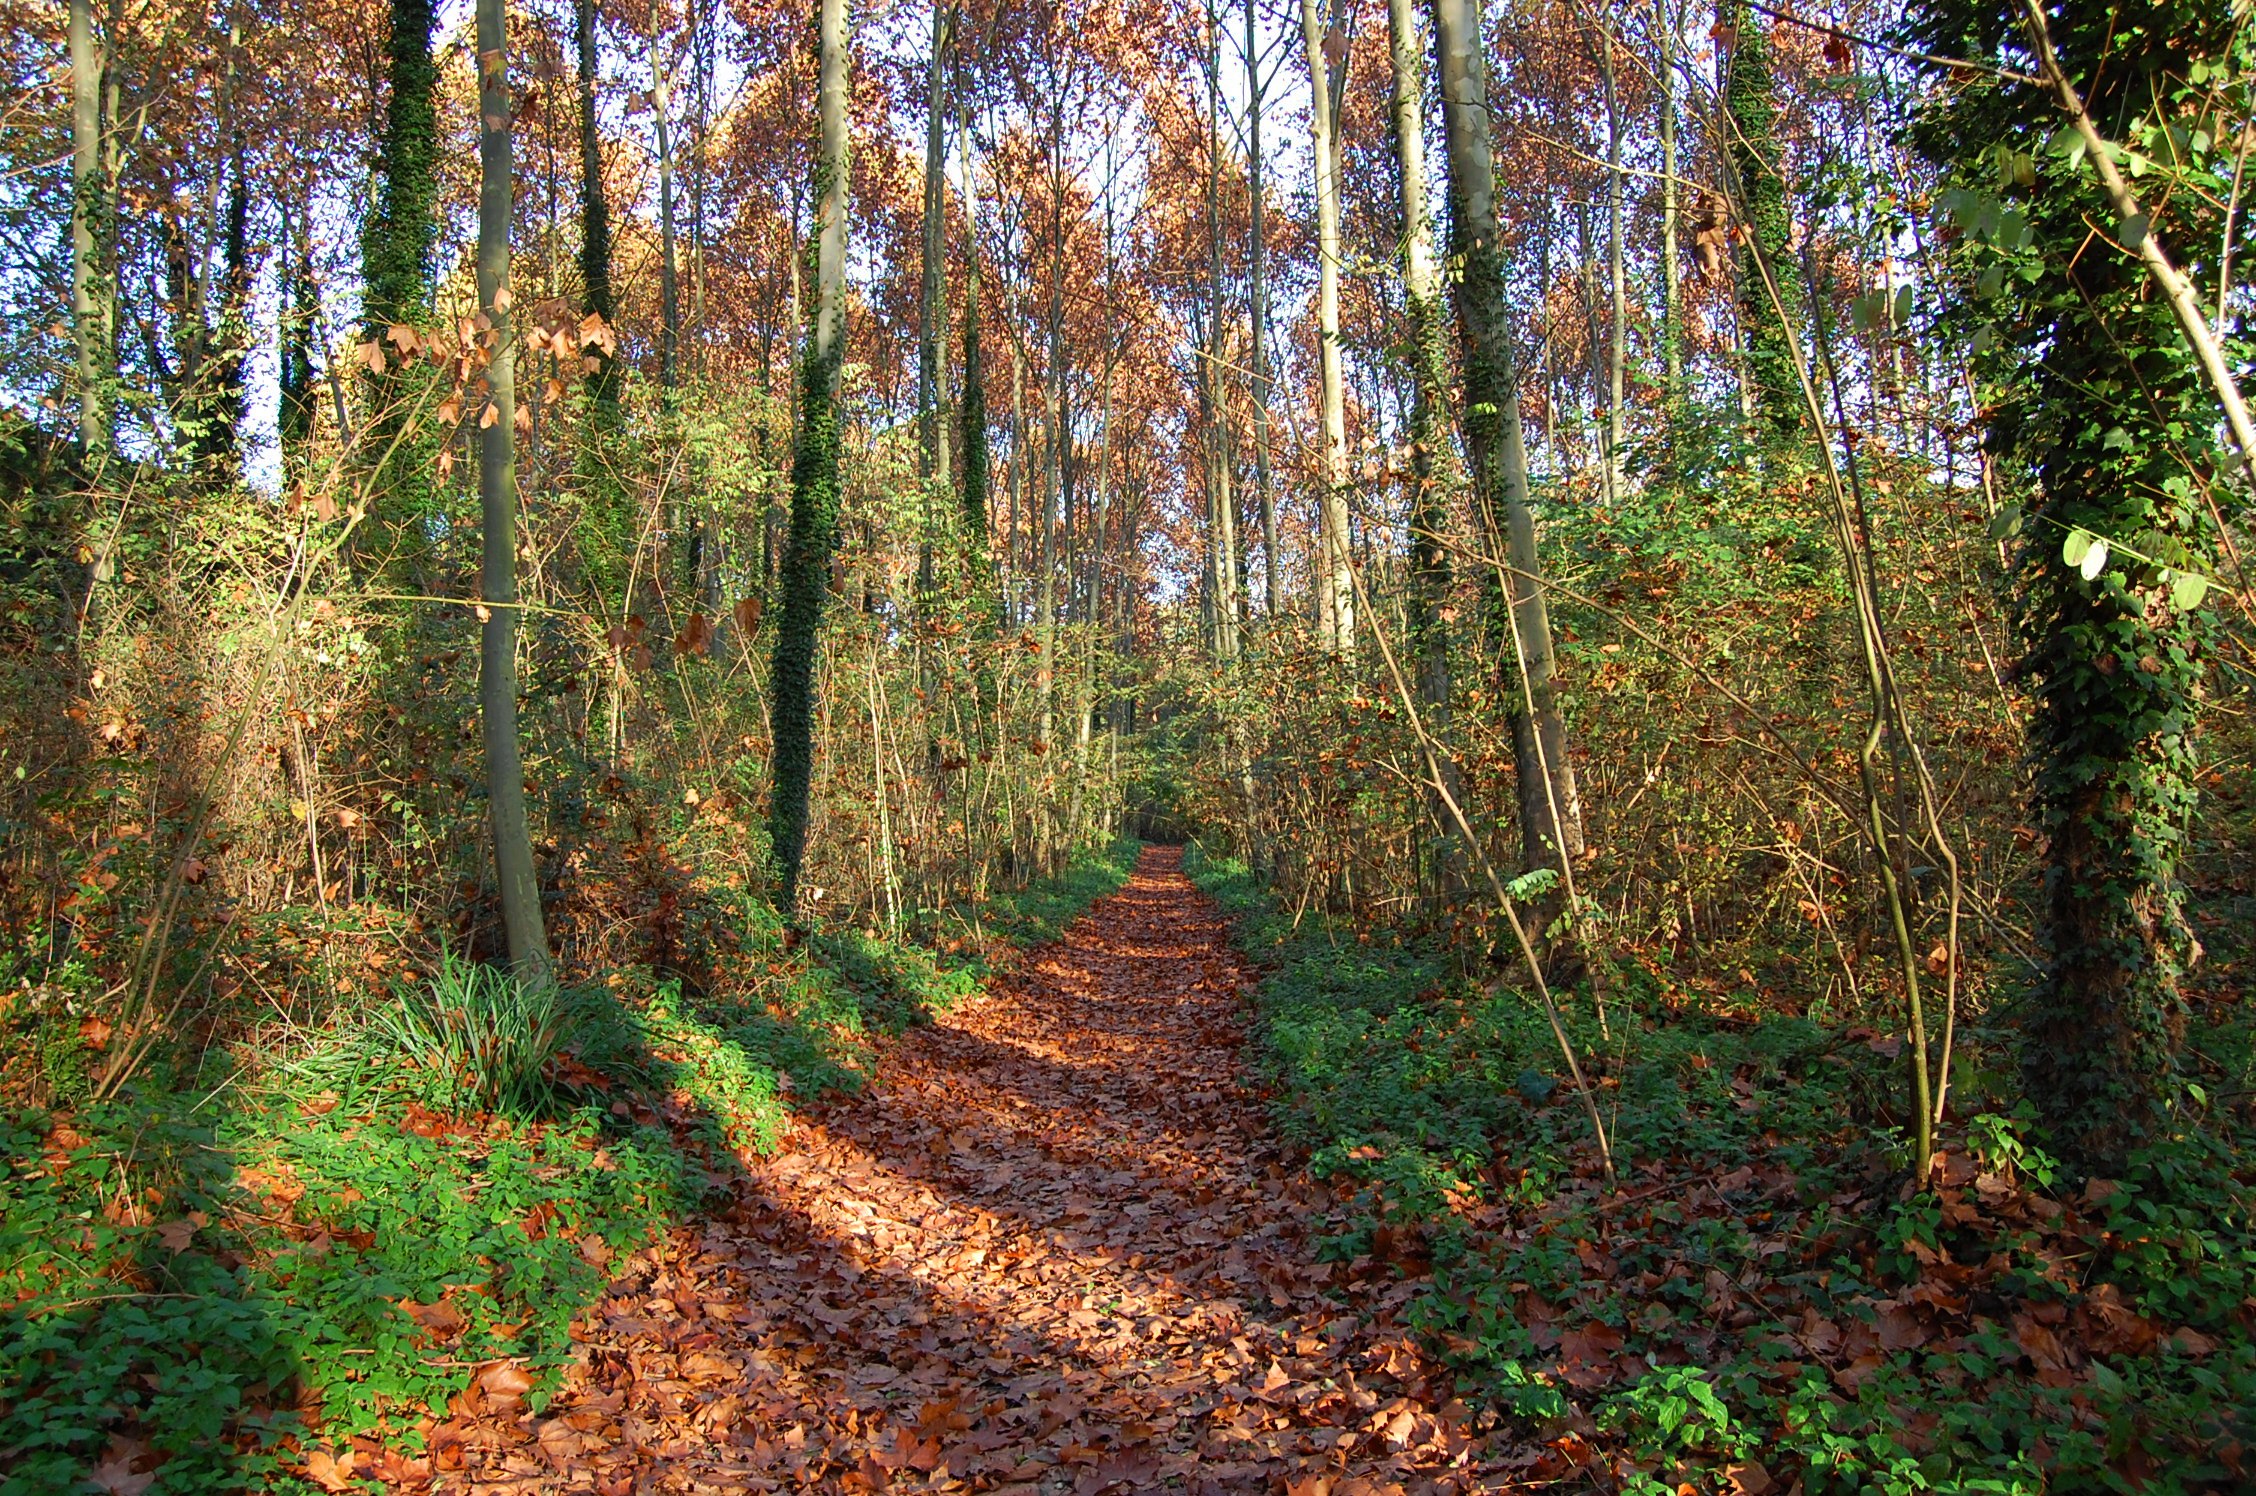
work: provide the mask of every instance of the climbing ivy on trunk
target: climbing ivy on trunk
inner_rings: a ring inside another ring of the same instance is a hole
[[[1775,283],[1776,301],[1752,253],[1740,250],[1737,305],[1757,436],[1766,441],[1783,441],[1798,432],[1803,418],[1803,398],[1793,363],[1791,314],[1798,305],[1798,278],[1794,276],[1791,231],[1776,126],[1776,104],[1767,21],[1742,0],[1730,0],[1721,20],[1729,49],[1723,113],[1735,211]]]
[[[2249,76],[2249,45],[2222,4],[2071,1],[2049,23],[2061,60],[2103,136],[2172,166],[2185,190],[2146,189],[2146,202],[2168,204],[2154,223],[2118,222],[2057,102],[2034,83],[1967,74],[1916,122],[1912,139],[1945,175],[1937,207],[1954,239],[1952,325],[1975,348],[1990,449],[2026,495],[2026,514],[2006,513],[2000,530],[2019,524],[2018,615],[2028,652],[2021,669],[2037,700],[2027,735],[2045,863],[2045,962],[2024,1010],[2028,1090],[2073,1156],[2109,1168],[2157,1128],[2173,1093],[2174,1058],[2186,1020],[2178,983],[2197,948],[2183,915],[2177,872],[2196,804],[2194,736],[2210,625],[2181,577],[2212,574],[2217,539],[2213,506],[2235,503],[2238,490],[2218,481],[2217,408],[2187,344],[2134,252],[2140,235],[2159,234],[2212,304],[2232,165],[2227,82]],[[2030,38],[2015,8],[1925,0],[1914,13],[1928,49],[2026,71]]]
[[[773,782],[769,830],[777,875],[775,904],[787,913],[794,909],[808,829],[819,630],[838,536],[841,492],[839,394],[844,348],[848,171],[848,26],[845,0],[821,0],[819,102],[821,141],[815,172],[817,292],[801,381],[801,418],[793,466],[791,514],[781,574],[782,611],[772,660]]]

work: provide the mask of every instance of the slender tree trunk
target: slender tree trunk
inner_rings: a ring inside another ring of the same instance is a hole
[[[1054,711],[1057,615],[1057,509],[1064,496],[1064,475],[1070,440],[1066,406],[1066,346],[1064,334],[1064,281],[1066,264],[1063,151],[1063,93],[1054,89],[1050,135],[1051,173],[1050,236],[1051,256],[1045,382],[1047,471],[1042,484],[1038,568],[1038,661],[1036,688],[1039,711],[1039,741],[1049,748],[1055,745]],[[1046,798],[1039,806],[1043,832],[1041,857],[1048,858],[1049,807]]]
[[[1669,0],[1655,0],[1659,41],[1658,76],[1658,130],[1661,152],[1661,249],[1664,302],[1661,336],[1665,376],[1665,418],[1672,423],[1684,397],[1682,280],[1680,263],[1676,73],[1676,51],[1679,16]]]
[[[1224,265],[1221,242],[1220,189],[1221,162],[1219,68],[1221,37],[1218,15],[1211,0],[1207,9],[1206,79],[1209,95],[1208,166],[1206,200],[1206,224],[1209,242],[1207,340],[1202,365],[1208,534],[1214,622],[1211,643],[1218,658],[1234,659],[1239,643],[1239,582],[1235,540],[1235,500],[1231,479],[1231,447],[1223,370]]]
[[[580,257],[585,311],[608,325],[616,319],[611,279],[611,235],[597,111],[598,59],[596,32],[596,0],[578,0],[575,11],[579,91],[582,231]],[[618,405],[616,359],[604,343],[585,344],[584,354],[597,360],[588,382],[600,418],[615,417]],[[599,430],[609,425],[608,419],[599,419]]]
[[[772,664],[774,779],[770,824],[777,874],[776,906],[788,914],[794,911],[806,845],[813,760],[814,694],[820,623],[838,534],[840,437],[838,399],[844,352],[848,189],[849,25],[845,0],[820,0],[818,108],[820,144],[814,175],[817,243],[816,300],[802,378],[802,416],[794,462],[790,529],[783,569],[783,607]]]
[[[976,590],[994,597],[988,501],[990,469],[983,353],[981,345],[981,254],[977,236],[977,185],[968,104],[959,98],[959,136],[963,165],[963,199],[965,257],[961,402],[958,414],[963,455],[962,511],[964,558],[967,579]]]
[[[517,488],[515,461],[515,356],[509,281],[513,209],[511,96],[506,57],[505,0],[477,0],[481,174],[476,278],[479,304],[491,324],[487,377],[490,420],[480,421],[479,474],[482,520],[482,612],[480,695],[491,820],[499,893],[511,964],[528,981],[548,978],[550,959],[529,832],[517,719],[516,643],[518,600],[515,576]]]
[[[312,353],[315,325],[318,319],[317,290],[310,261],[311,239],[305,223],[305,208],[301,205],[294,215],[287,205],[282,209],[281,296],[278,428],[286,482],[300,476],[306,468],[315,422],[314,371]]]
[[[1413,0],[1389,0],[1394,122],[1403,212],[1403,277],[1413,379],[1409,445],[1415,489],[1410,509],[1410,575],[1408,630],[1422,714],[1430,731],[1447,738],[1452,688],[1448,629],[1441,619],[1452,583],[1444,533],[1454,477],[1446,396],[1448,369],[1435,238],[1424,152],[1424,47]],[[1441,790],[1435,790],[1429,810],[1436,820],[1437,850],[1429,860],[1433,885],[1445,892],[1456,885],[1459,862],[1454,824]],[[1452,782],[1446,793],[1461,800]]]
[[[928,63],[922,235],[922,274],[919,310],[918,408],[919,428],[919,476],[924,480],[918,555],[920,594],[929,594],[934,586],[935,498],[951,486],[946,426],[944,348],[947,330],[945,213],[946,61],[954,11],[948,0],[937,0],[933,8],[931,45]]]
[[[80,450],[89,470],[96,473],[113,450],[117,290],[114,265],[113,200],[105,138],[107,123],[103,102],[108,61],[93,18],[93,0],[69,0],[68,41],[72,79],[72,293]]]
[[[381,344],[392,324],[420,325],[429,319],[431,295],[430,263],[437,236],[437,69],[431,50],[435,0],[391,0],[387,55],[389,93],[380,148],[376,207],[362,225],[364,337]],[[373,563],[405,569],[401,590],[421,591],[422,515],[431,494],[429,435],[410,430],[415,413],[406,408],[417,391],[428,388],[428,370],[373,374],[365,448],[374,466],[369,485],[377,522],[364,529],[363,553]],[[390,557],[375,554],[388,546]]]
[[[1450,169],[1453,255],[1461,267],[1457,293],[1463,372],[1463,405],[1474,502],[1492,547],[1500,543],[1510,570],[1489,588],[1488,626],[1510,674],[1506,698],[1514,703],[1514,734],[1524,861],[1531,868],[1580,855],[1583,822],[1554,683],[1553,646],[1535,544],[1502,250],[1497,219],[1487,83],[1477,0],[1431,0]]]
[[[671,410],[678,399],[680,324],[679,265],[674,199],[674,174],[670,111],[672,82],[654,12],[649,41],[660,235],[660,294],[661,306],[660,383],[666,405]]]
[[[221,236],[221,259],[217,316],[200,406],[203,428],[198,445],[207,473],[222,482],[240,477],[239,435],[246,402],[244,370],[248,352],[251,281],[248,236],[249,192],[245,146],[238,130],[227,168],[229,182]]]
[[[1322,437],[1318,552],[1323,594],[1329,604],[1319,633],[1327,647],[1345,654],[1355,646],[1353,582],[1349,572],[1348,462],[1340,340],[1338,279],[1341,256],[1339,209],[1338,157],[1333,144],[1334,107],[1331,98],[1331,80],[1324,49],[1325,31],[1316,0],[1301,0],[1302,26],[1312,87],[1312,127],[1317,211],[1318,319]]]
[[[1266,279],[1265,196],[1264,155],[1261,115],[1264,91],[1258,63],[1257,0],[1247,0],[1244,7],[1246,84],[1248,97],[1246,133],[1250,222],[1248,281],[1254,471],[1263,548],[1265,616],[1275,617],[1280,605],[1280,562],[1274,494],[1271,478],[1270,404],[1272,381],[1268,358],[1269,320]]]
[[[1795,369],[1788,309],[1798,306],[1800,293],[1790,248],[1790,221],[1781,172],[1767,19],[1752,11],[1747,0],[1725,0],[1720,29],[1728,39],[1728,59],[1723,104],[1724,156],[1747,233],[1779,282],[1775,304],[1746,249],[1739,252],[1737,309],[1742,338],[1742,358],[1751,413],[1763,439],[1774,444],[1798,434],[1803,417],[1802,395]]]
[[[1627,326],[1626,251],[1624,229],[1624,175],[1622,165],[1623,136],[1614,41],[1610,28],[1600,27],[1596,40],[1601,52],[1604,101],[1607,125],[1608,192],[1607,196],[1610,305],[1607,363],[1606,490],[1611,500],[1620,500],[1626,475],[1624,462]]]

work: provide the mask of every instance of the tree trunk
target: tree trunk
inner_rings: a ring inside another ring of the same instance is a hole
[[[1775,305],[1745,248],[1739,252],[1738,307],[1749,402],[1759,435],[1770,444],[1786,440],[1800,432],[1804,406],[1791,344],[1794,333],[1784,311],[1800,304],[1790,245],[1790,221],[1779,164],[1774,90],[1766,18],[1752,11],[1747,0],[1727,0],[1719,29],[1728,40],[1728,62],[1723,104],[1724,155],[1742,225],[1778,282]]]
[[[663,56],[661,39],[654,11],[649,43],[661,249],[659,266],[661,310],[660,383],[666,407],[671,411],[677,400],[680,329],[679,265],[674,203],[670,108],[671,78]]]
[[[278,429],[286,483],[305,473],[315,424],[314,368],[312,354],[318,311],[317,290],[311,266],[311,239],[302,205],[294,217],[287,206],[282,210],[281,333],[278,377],[279,395]]]
[[[1205,217],[1209,241],[1207,340],[1202,363],[1201,391],[1204,421],[1209,570],[1213,601],[1213,630],[1210,643],[1218,659],[1234,659],[1239,643],[1239,582],[1235,538],[1235,514],[1226,387],[1223,377],[1224,277],[1219,200],[1221,165],[1219,67],[1221,36],[1218,14],[1210,0],[1207,10],[1206,80],[1209,94],[1208,167]]]
[[[1389,0],[1394,122],[1403,212],[1403,277],[1413,381],[1409,434],[1414,493],[1410,509],[1409,637],[1422,716],[1435,735],[1447,737],[1452,688],[1448,629],[1441,619],[1452,583],[1445,531],[1454,477],[1446,392],[1448,365],[1443,330],[1440,281],[1424,153],[1424,49],[1413,0]],[[1442,790],[1436,789],[1428,809],[1436,821],[1436,851],[1427,859],[1434,887],[1445,892],[1457,882],[1456,830]],[[1447,796],[1462,801],[1453,782]]]
[[[774,779],[769,828],[777,869],[776,905],[789,917],[795,908],[807,837],[813,754],[815,669],[820,625],[840,522],[840,428],[838,401],[844,351],[849,150],[848,102],[849,34],[846,0],[820,0],[818,110],[821,142],[813,178],[817,238],[815,303],[802,377],[802,412],[794,461],[791,518],[782,576],[783,606],[772,663]]]
[[[513,209],[511,99],[506,57],[505,0],[478,0],[476,20],[480,77],[480,191],[476,279],[479,304],[491,324],[487,376],[490,418],[479,422],[479,480],[483,529],[481,595],[486,606],[481,639],[480,696],[492,831],[499,893],[511,964],[523,980],[544,980],[550,973],[550,959],[529,832],[517,723],[515,535],[516,509],[514,348],[509,279]]]
[[[1325,31],[1316,0],[1301,0],[1302,26],[1312,87],[1312,129],[1317,213],[1318,321],[1322,439],[1318,558],[1326,610],[1318,632],[1327,647],[1339,653],[1352,652],[1355,642],[1354,594],[1350,566],[1347,489],[1349,478],[1340,341],[1338,276],[1341,259],[1338,159],[1332,140],[1335,114],[1331,98],[1331,80],[1324,49]]]
[[[1596,42],[1601,51],[1604,105],[1606,114],[1608,183],[1607,195],[1610,308],[1607,351],[1607,398],[1605,490],[1610,500],[1620,500],[1626,475],[1624,462],[1627,324],[1626,253],[1624,234],[1624,176],[1622,166],[1623,131],[1620,110],[1614,39],[1609,28],[1598,27]]]
[[[1449,160],[1452,252],[1461,267],[1457,293],[1463,372],[1463,406],[1473,499],[1491,547],[1501,544],[1509,570],[1491,586],[1487,622],[1507,671],[1506,700],[1513,702],[1514,735],[1524,862],[1530,869],[1580,855],[1583,841],[1581,811],[1555,691],[1552,640],[1536,552],[1503,260],[1496,213],[1494,160],[1477,0],[1431,0]]]
[[[963,198],[965,257],[961,402],[958,415],[963,456],[962,512],[964,564],[967,582],[977,591],[994,597],[988,501],[990,471],[984,367],[980,336],[982,274],[977,229],[977,184],[968,106],[959,98],[959,135],[963,164]]]
[[[1280,597],[1278,533],[1271,475],[1270,426],[1271,373],[1268,360],[1269,320],[1266,279],[1265,188],[1261,111],[1264,91],[1258,65],[1257,0],[1246,0],[1244,11],[1246,83],[1248,97],[1246,134],[1249,187],[1250,233],[1248,249],[1250,357],[1254,467],[1263,548],[1265,617],[1276,616]]]
[[[116,283],[114,265],[113,201],[105,147],[104,85],[108,60],[94,26],[93,0],[69,0],[68,41],[72,80],[72,294],[80,451],[90,472],[97,473],[114,448],[116,365]]]
[[[928,595],[934,585],[935,498],[951,487],[946,431],[944,347],[947,329],[945,258],[946,249],[945,216],[946,59],[953,19],[953,6],[942,0],[934,5],[927,82],[918,371],[919,476],[924,480],[919,545],[919,591]]]
[[[611,277],[611,240],[597,110],[596,0],[577,0],[576,15],[580,123],[582,232],[580,258],[586,311],[608,325],[616,319]],[[589,379],[590,393],[600,417],[615,417],[618,403],[615,358],[604,344],[584,344],[584,352],[598,361]],[[599,430],[609,423],[599,418]]]
[[[1675,75],[1678,17],[1669,0],[1655,0],[1659,49],[1658,68],[1658,130],[1661,153],[1661,250],[1664,302],[1661,336],[1665,384],[1665,418],[1672,423],[1684,397],[1682,284],[1680,262],[1676,79]]]
[[[377,199],[362,231],[364,337],[381,343],[392,324],[420,325],[428,320],[431,295],[430,261],[437,236],[437,69],[431,50],[435,0],[392,0],[387,44],[388,100],[379,154]],[[411,431],[409,403],[429,382],[428,370],[374,374],[369,381],[370,413],[364,423],[364,450],[373,465],[369,485],[375,521],[363,533],[362,555],[378,567],[404,568],[399,590],[421,591],[422,516],[430,497],[429,434]]]

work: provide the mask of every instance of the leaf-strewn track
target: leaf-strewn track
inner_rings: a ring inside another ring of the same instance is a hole
[[[1182,876],[1173,853],[1149,850],[1131,882],[981,999],[902,1040],[865,1093],[817,1110],[776,1159],[756,1163],[734,1209],[632,1259],[585,1331],[584,1364],[547,1414],[465,1420],[456,1483],[479,1489],[726,1492],[807,1489],[1330,1492],[1494,1488],[1484,1443],[1432,1404],[1420,1363],[1389,1316],[1401,1292],[1337,1293],[1305,1230],[1329,1202],[1272,1142],[1238,1070],[1240,989],[1252,979],[1218,913]]]

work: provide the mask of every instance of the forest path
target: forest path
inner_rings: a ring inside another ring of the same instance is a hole
[[[1220,912],[1181,874],[1179,852],[1148,849],[1129,883],[976,1000],[903,1038],[863,1093],[816,1108],[775,1159],[756,1161],[735,1207],[632,1259],[589,1324],[582,1366],[546,1415],[480,1419],[453,1480],[480,1490],[680,1491],[875,1490],[1291,1492],[1291,1496],[1498,1488],[1482,1467],[1486,1443],[1433,1404],[1425,1369],[1391,1318],[1407,1287],[1335,1292],[1305,1228],[1331,1203],[1276,1143],[1240,1069],[1240,990],[1254,979]]]

